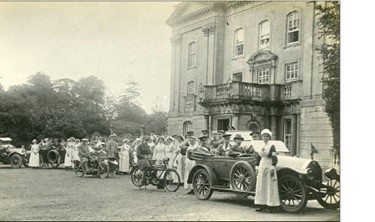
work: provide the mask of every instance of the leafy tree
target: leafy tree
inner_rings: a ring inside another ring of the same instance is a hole
[[[323,66],[324,76],[322,80],[325,87],[323,93],[323,97],[325,101],[325,109],[330,120],[333,130],[333,147],[339,154],[340,148],[340,1],[334,1],[332,2],[325,2],[316,6],[320,17],[318,23],[320,30],[322,30],[322,35],[319,37],[324,39],[324,42],[321,48],[321,52],[323,60]]]

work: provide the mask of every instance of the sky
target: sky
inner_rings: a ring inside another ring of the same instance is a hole
[[[172,12],[175,2],[147,2],[121,2],[69,3],[60,2],[48,3],[0,3],[0,82],[6,90],[11,85],[23,84],[27,81],[27,77],[41,71],[53,79],[68,78],[75,80],[92,75],[104,81],[108,95],[119,96],[123,90],[127,80],[131,79],[139,83],[141,97],[138,102],[147,112],[151,112],[156,102],[163,110],[168,111],[171,68],[171,29],[165,22]]]

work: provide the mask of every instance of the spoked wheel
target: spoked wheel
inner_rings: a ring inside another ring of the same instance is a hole
[[[164,177],[164,184],[167,191],[171,192],[175,192],[179,189],[180,185],[180,179],[179,175],[176,170],[172,169],[169,169],[165,172]]]
[[[239,163],[233,167],[232,172],[231,170],[230,180],[233,191],[234,190],[240,192],[235,192],[235,194],[239,197],[246,197],[250,195],[251,194],[246,193],[254,190],[256,184],[255,173],[251,166],[247,166],[247,165],[243,163]]]
[[[320,205],[327,209],[338,209],[340,206],[340,179],[338,178],[336,179],[331,179],[327,181],[326,187],[320,189],[321,191],[326,193],[326,195],[324,197],[320,198],[317,199]]]
[[[58,167],[60,164],[60,155],[58,151],[54,150],[50,150],[47,154],[47,158],[48,162],[52,165],[53,168],[58,168]]]
[[[287,211],[285,212],[295,213],[300,212],[306,206],[307,202],[307,197],[305,185],[303,183],[299,178],[293,175],[283,175],[279,180],[279,190],[281,205],[282,210]]]
[[[83,171],[83,167],[80,163],[76,169],[76,171],[75,171],[78,177],[83,177],[84,175]]]
[[[109,166],[107,164],[101,163],[103,164],[99,164],[98,169],[98,176],[103,179],[108,177],[110,172]]]
[[[18,154],[13,154],[10,158],[10,163],[12,168],[20,168],[22,166],[23,162],[23,158]]]
[[[210,198],[213,192],[212,187],[211,180],[209,175],[207,171],[203,169],[200,169],[196,171],[193,176],[193,190],[196,197],[201,200],[206,200]]]
[[[142,181],[143,181],[143,174],[142,170],[139,169],[138,166],[134,166],[131,172],[131,180],[134,186],[139,187],[143,186],[144,185]]]

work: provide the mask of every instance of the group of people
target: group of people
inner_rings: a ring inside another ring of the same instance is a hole
[[[121,146],[116,140],[117,134],[111,134],[108,139],[100,137],[95,137],[90,142],[87,138],[79,139],[71,137],[65,141],[64,139],[59,140],[55,139],[52,140],[48,138],[42,139],[39,144],[35,138],[32,142],[29,163],[29,167],[34,168],[38,168],[40,165],[40,156],[39,154],[41,150],[48,150],[52,149],[57,150],[65,150],[64,166],[67,170],[71,169],[76,166],[77,162],[82,162],[83,166],[83,170],[86,171],[88,167],[88,162],[91,157],[91,154],[96,151],[102,150],[106,151],[109,160],[114,160],[119,162],[119,167],[114,172],[119,171],[117,172],[130,173],[130,140],[126,139],[123,140]]]
[[[197,138],[192,131],[187,132],[186,136],[181,135],[167,136],[169,137],[146,136],[133,142],[133,145],[137,164],[141,170],[145,170],[150,164],[151,159],[160,163],[167,158],[169,159],[169,167],[177,168],[180,177],[184,184],[184,188],[188,190],[187,194],[194,194],[191,184],[187,183],[189,173],[195,164],[195,161],[187,157],[194,152],[198,152],[209,155],[226,156],[237,156],[243,154],[252,154],[257,155],[258,159],[256,166],[257,179],[255,203],[259,207],[256,211],[272,212],[276,207],[280,206],[276,171],[275,167],[277,163],[276,148],[269,142],[272,136],[272,131],[265,129],[260,133],[254,132],[250,133],[250,137],[257,140],[261,138],[264,144],[260,152],[255,152],[253,145],[245,146],[241,145],[244,139],[240,134],[236,134],[232,137],[231,131],[213,131],[210,137],[207,130],[202,130],[202,135]],[[229,139],[233,138],[234,143]]]
[[[187,183],[189,173],[195,165],[195,161],[187,157],[194,152],[198,152],[209,155],[226,156],[235,156],[243,154],[253,154],[258,156],[256,168],[257,178],[255,204],[260,206],[257,211],[272,212],[274,208],[280,205],[276,172],[277,157],[275,147],[269,141],[272,136],[272,132],[265,128],[260,134],[255,132],[250,134],[254,139],[261,139],[265,142],[259,153],[255,151],[252,145],[248,146],[241,145],[244,139],[240,134],[232,136],[231,131],[213,131],[210,136],[207,130],[202,130],[202,135],[195,137],[193,131],[188,131],[185,136],[181,135],[165,136],[149,135],[151,136],[142,136],[132,141],[128,139],[124,139],[121,145],[113,139],[117,137],[115,134],[110,135],[108,141],[103,138],[95,138],[91,141],[84,139],[80,140],[72,137],[66,141],[68,142],[55,140],[51,143],[49,139],[44,139],[38,144],[36,138],[32,141],[29,167],[39,167],[39,150],[48,147],[66,150],[65,157],[64,166],[68,169],[74,166],[75,161],[82,161],[85,170],[91,152],[100,149],[104,149],[107,153],[109,159],[119,160],[119,166],[118,171],[128,173],[132,164],[136,164],[142,171],[150,166],[150,160],[154,160],[156,164],[162,164],[164,160],[168,159],[168,167],[177,169],[180,177],[188,194],[194,194],[192,185]],[[233,138],[234,143],[229,139]]]

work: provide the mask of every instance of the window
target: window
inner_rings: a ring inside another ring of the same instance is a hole
[[[238,72],[240,73],[234,73],[233,76],[233,81],[242,82],[242,72]]]
[[[285,145],[290,149],[288,150],[291,150],[292,142],[292,126],[291,121],[292,123],[291,119],[285,119],[284,122],[284,141]]]
[[[184,121],[183,128],[183,135],[185,135],[186,137],[187,132],[192,131],[193,131],[193,125],[191,121],[186,121],[185,123]]]
[[[194,95],[195,93],[195,82],[196,81],[192,80],[188,82],[187,87],[187,94],[190,95]]]
[[[188,48],[188,68],[196,67],[197,63],[197,44],[194,40],[194,42],[189,43]]]
[[[217,125],[218,124],[217,130],[222,130],[226,131],[228,129],[229,125],[229,119],[218,119]]]
[[[268,84],[269,82],[269,68],[261,68],[257,70],[258,79],[258,83],[263,84]]]
[[[299,40],[300,22],[299,14],[296,12],[291,12],[287,17],[287,42],[288,44],[298,42]]]
[[[286,76],[286,81],[289,81],[297,79],[299,74],[299,67],[298,62],[292,62],[294,63],[290,63],[286,64],[285,70]]]
[[[243,55],[243,51],[244,35],[244,29],[242,28],[240,28],[236,30],[234,34],[234,56],[239,56]]]
[[[267,20],[262,22],[259,25],[259,48],[262,49],[269,49],[270,45],[270,22]]]

